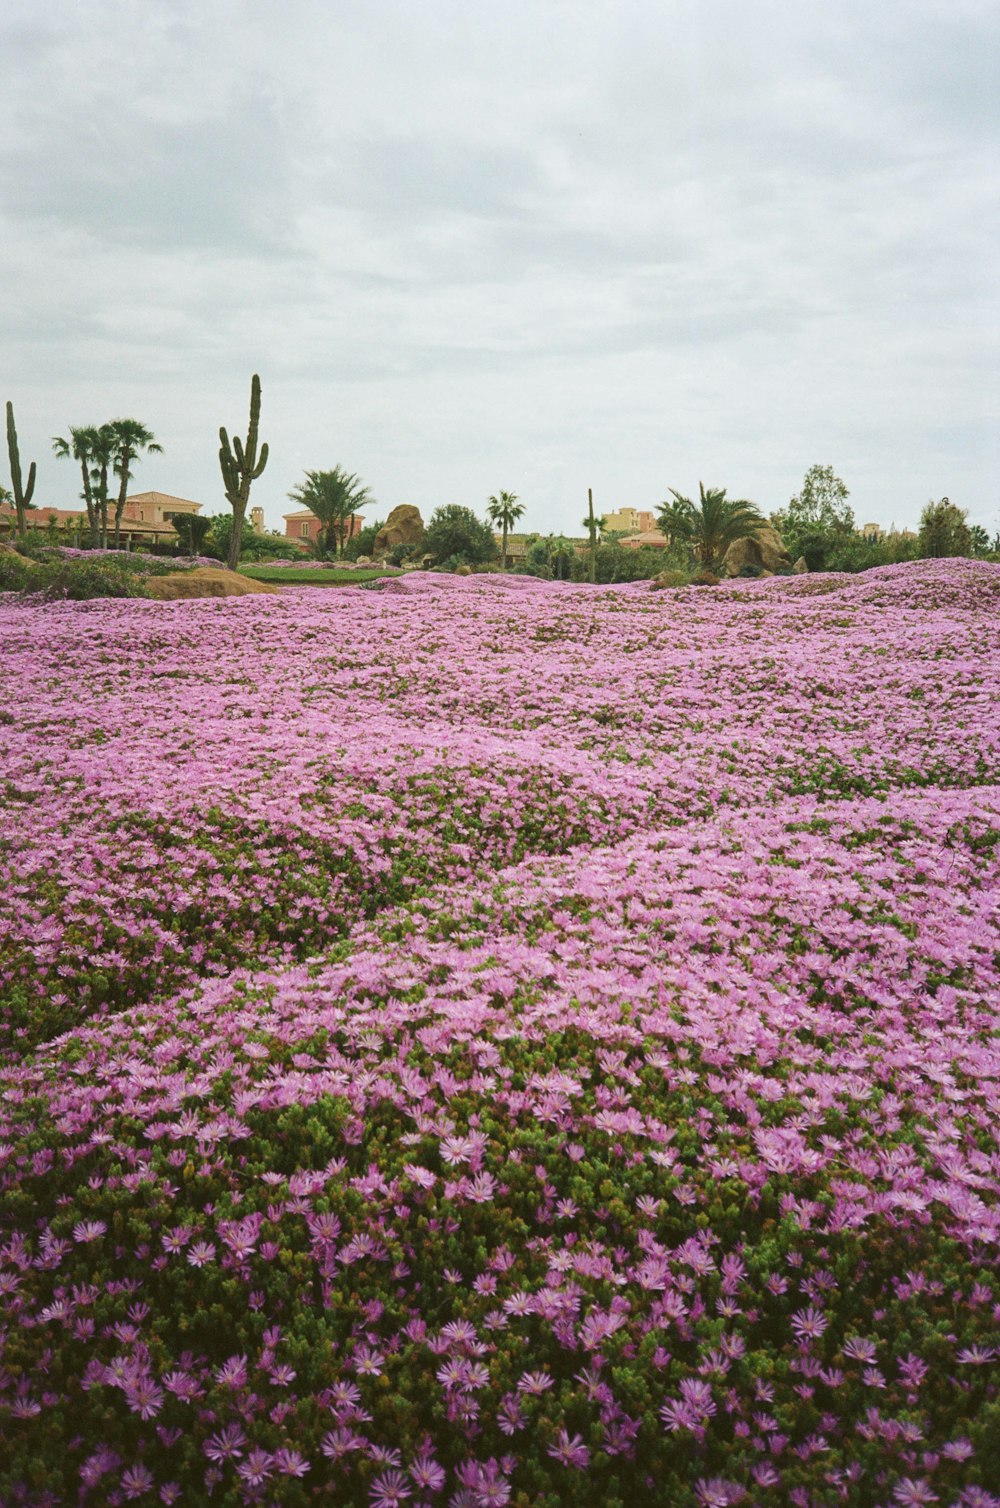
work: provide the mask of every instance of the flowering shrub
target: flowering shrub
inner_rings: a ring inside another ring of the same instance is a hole
[[[868,573],[654,593],[643,585],[597,591],[524,578],[405,577],[354,592],[179,603],[168,614],[145,602],[2,606],[12,694],[0,724],[6,787],[0,1271],[0,1502],[157,1502],[526,1505],[995,1504],[1000,1471],[999,1108],[999,568],[947,560]]]

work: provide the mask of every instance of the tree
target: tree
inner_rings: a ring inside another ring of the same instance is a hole
[[[494,526],[500,528],[502,533],[501,556],[501,569],[507,569],[507,537],[516,522],[524,515],[525,507],[518,503],[517,495],[507,491],[501,491],[496,495],[491,496],[488,501],[487,514]]]
[[[233,524],[230,533],[227,561],[229,569],[235,570],[238,565],[246,511],[252,482],[262,474],[268,460],[268,444],[262,443],[258,459],[258,440],[261,399],[261,386],[259,376],[255,373],[252,378],[248,431],[245,446],[236,435],[231,444],[225,427],[219,428],[220,442],[219,460],[227,499],[233,509]]]
[[[987,530],[981,525],[969,526],[969,537],[971,553],[977,558],[987,558],[991,553],[990,539]]]
[[[780,535],[792,558],[803,556],[811,571],[831,569],[833,554],[842,555],[855,529],[854,513],[847,501],[849,491],[845,483],[835,475],[831,467],[816,464],[806,472],[800,492],[791,498],[787,507],[771,515],[771,522]]]
[[[91,457],[93,464],[91,470],[91,481],[95,508],[99,522],[101,547],[106,550],[108,546],[108,518],[109,488],[108,477],[114,461],[114,438],[109,425],[105,424],[92,430],[90,438]]]
[[[242,525],[242,535],[238,542],[237,559],[270,560],[287,558],[291,554],[298,554],[287,538],[277,534],[258,534],[244,517]],[[209,522],[211,527],[205,538],[203,549],[205,554],[228,560],[232,552],[233,513],[210,516]]]
[[[921,514],[918,537],[919,551],[922,557],[939,558],[971,555],[972,545],[966,511],[950,503],[949,497],[944,497],[939,502],[929,501]]]
[[[753,503],[743,500],[728,499],[724,488],[706,489],[700,481],[700,497],[697,503],[670,488],[673,501],[666,501],[659,506],[658,523],[661,530],[671,541],[683,540],[702,569],[708,570],[721,561],[731,543],[752,535],[767,522]]]
[[[85,504],[90,532],[91,546],[96,549],[100,543],[100,520],[94,494],[90,467],[94,458],[93,449],[97,432],[95,426],[70,428],[69,438],[53,437],[52,441],[53,451],[57,457],[71,459],[80,463],[83,484],[81,496]]]
[[[121,520],[124,512],[129,482],[132,478],[131,466],[144,452],[148,454],[163,454],[163,449],[154,436],[141,422],[133,418],[123,418],[111,421],[105,428],[111,433],[113,444],[113,470],[119,478],[119,488],[115,506],[114,523],[114,549],[120,549]]]
[[[422,542],[425,550],[436,558],[439,563],[450,561],[472,565],[490,562],[497,557],[497,548],[491,529],[470,509],[460,505],[446,505],[436,509],[425,532]]]
[[[356,475],[348,473],[338,465],[328,471],[306,471],[306,480],[288,494],[291,500],[309,509],[320,521],[323,527],[320,539],[321,553],[335,553],[342,556],[354,514],[374,502],[369,490]]]
[[[212,528],[213,521],[212,517],[186,513],[169,513],[164,516],[171,522],[187,554],[191,556],[201,555],[207,536]]]
[[[354,561],[362,557],[369,557],[373,554],[375,541],[384,524],[384,520],[379,520],[364,526],[347,539],[344,549],[344,554],[347,559]]]

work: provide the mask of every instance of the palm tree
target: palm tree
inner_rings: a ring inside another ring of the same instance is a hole
[[[661,504],[658,517],[659,528],[672,540],[684,539],[703,569],[708,570],[724,556],[730,544],[739,539],[751,536],[767,522],[754,503],[743,500],[727,499],[724,488],[707,489],[699,482],[700,498],[697,504],[670,488],[673,500]]]
[[[144,452],[148,454],[163,454],[163,448],[156,440],[154,435],[138,420],[131,418],[113,420],[106,427],[113,437],[113,469],[119,480],[119,490],[115,508],[115,549],[120,548],[120,531],[129,482],[132,478],[131,465]]]
[[[105,424],[88,430],[88,444],[91,462],[90,475],[93,503],[99,534],[100,548],[108,549],[108,505],[109,499],[108,474],[113,464],[115,451],[113,435],[109,424]]]
[[[320,521],[323,526],[319,542],[322,552],[333,550],[342,556],[345,542],[349,536],[354,513],[375,502],[369,490],[355,474],[346,473],[339,465],[328,471],[306,471],[306,480],[288,494],[289,499],[309,509]]]
[[[82,497],[85,503],[90,530],[92,547],[97,548],[99,544],[99,520],[93,490],[93,485],[89,466],[94,457],[92,451],[96,430],[92,427],[76,427],[69,430],[69,439],[53,436],[52,445],[56,457],[72,459],[80,463],[83,483]]]
[[[496,495],[491,496],[488,501],[487,514],[493,524],[500,527],[502,533],[501,556],[501,569],[507,569],[507,554],[506,549],[507,537],[514,525],[524,514],[526,508],[518,503],[517,495],[507,491],[501,491]]]

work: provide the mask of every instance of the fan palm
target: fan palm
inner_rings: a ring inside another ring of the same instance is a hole
[[[320,538],[321,550],[327,552],[333,550],[342,555],[354,513],[374,502],[369,488],[362,484],[358,476],[345,472],[339,465],[328,471],[306,471],[306,479],[288,494],[290,500],[308,508],[320,521],[323,527]]]
[[[109,499],[108,474],[114,462],[115,442],[109,423],[87,430],[90,463],[90,475],[93,503],[101,548],[108,549],[108,505]]]
[[[501,551],[501,568],[506,570],[507,562],[506,542],[508,534],[525,512],[525,506],[518,503],[517,495],[507,491],[502,491],[488,499],[487,514],[493,524],[501,529],[502,536]]]
[[[672,500],[661,504],[658,516],[659,527],[671,540],[680,539],[686,541],[697,561],[706,570],[719,562],[734,541],[754,534],[767,523],[755,504],[748,501],[727,498],[725,488],[706,488],[699,482],[700,497],[697,503],[671,488]]]
[[[94,496],[90,465],[93,459],[93,444],[96,430],[92,427],[71,427],[68,439],[63,437],[53,437],[52,444],[56,457],[71,459],[80,463],[83,483],[82,496],[86,509],[91,538],[91,544],[95,549],[99,544],[99,518]]]
[[[128,484],[132,477],[131,465],[143,452],[150,454],[162,454],[163,448],[156,440],[154,435],[137,419],[125,418],[112,421],[105,427],[113,437],[113,469],[119,480],[119,489],[115,507],[115,548],[119,549],[121,523],[127,495]]]

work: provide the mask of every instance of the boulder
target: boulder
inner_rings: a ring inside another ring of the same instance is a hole
[[[373,548],[373,555],[377,558],[383,557],[391,551],[401,545],[416,545],[420,540],[424,532],[424,524],[418,508],[413,505],[400,505],[393,509],[385,523],[376,536]]]
[[[730,545],[722,562],[722,571],[725,576],[732,577],[740,575],[746,567],[751,566],[777,574],[785,574],[791,569],[791,560],[779,534],[769,525],[763,525],[751,535],[735,541]]]
[[[206,597],[223,598],[262,594],[275,594],[278,588],[225,569],[198,568],[149,578],[146,583],[146,590],[149,596],[157,600],[168,601]]]
[[[800,556],[795,562],[791,569],[794,574],[804,574],[808,573],[808,566],[804,556]]]

